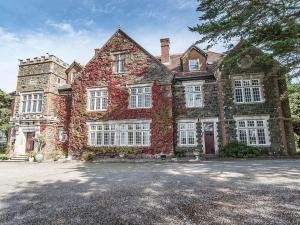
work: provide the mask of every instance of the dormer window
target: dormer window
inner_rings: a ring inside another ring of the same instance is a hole
[[[121,73],[125,73],[125,54],[115,54],[114,57],[114,73],[117,74]]]
[[[200,66],[199,59],[190,59],[189,62],[189,71],[196,71],[200,70]]]

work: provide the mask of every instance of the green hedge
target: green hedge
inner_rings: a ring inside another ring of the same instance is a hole
[[[223,157],[242,158],[253,158],[258,156],[262,154],[262,150],[259,148],[252,146],[248,146],[244,144],[237,142],[231,142],[221,148],[220,152],[220,156]]]

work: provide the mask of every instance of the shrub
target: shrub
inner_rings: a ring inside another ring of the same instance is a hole
[[[243,158],[251,158],[259,156],[262,152],[261,149],[258,148],[253,146],[248,146],[244,144],[237,142],[231,142],[221,148],[220,152],[220,156],[223,157]]]
[[[53,158],[56,160],[63,158],[66,158],[67,155],[65,150],[61,148],[58,149],[53,152]]]
[[[96,153],[92,151],[85,151],[87,152],[83,152],[81,157],[82,157],[83,160],[88,161],[92,160],[96,155]]]
[[[36,153],[35,151],[31,151],[27,153],[28,157],[32,157],[30,158],[35,157]]]
[[[7,160],[8,159],[6,155],[2,153],[0,153],[0,160]]]

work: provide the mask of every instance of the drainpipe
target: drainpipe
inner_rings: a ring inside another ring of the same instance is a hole
[[[281,101],[278,80],[278,76],[277,74],[274,78],[274,84],[276,97],[277,101],[276,100],[277,104],[278,124],[279,128],[281,142],[283,146],[283,152],[282,150],[283,155],[288,155],[287,147],[287,143],[286,134],[284,126],[283,114],[281,105]]]

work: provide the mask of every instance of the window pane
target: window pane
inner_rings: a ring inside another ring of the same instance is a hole
[[[253,93],[253,101],[259,102],[260,100],[261,102],[260,92],[260,88],[256,87],[252,89]]]
[[[188,133],[188,144],[193,145],[195,143],[194,136],[194,132],[190,131]]]
[[[142,133],[140,132],[136,132],[136,145],[141,145],[142,143]]]
[[[242,86],[242,82],[239,80],[235,80],[235,87],[241,87]]]
[[[239,127],[245,127],[245,121],[239,121],[238,123]]]
[[[196,94],[195,97],[195,106],[197,107],[201,107],[202,105],[202,94],[198,93],[200,94]]]
[[[243,98],[242,89],[235,89],[236,101],[237,102],[243,102]]]
[[[250,129],[248,130],[249,138],[249,144],[252,145],[252,144],[255,145],[256,143],[256,130],[254,129]]]
[[[239,141],[242,143],[247,144],[247,134],[246,130],[239,130]]]
[[[104,132],[104,145],[109,145],[109,133],[108,132]]]
[[[128,145],[133,145],[134,143],[134,137],[133,132],[128,132]]]
[[[151,95],[147,94],[146,96],[145,94],[145,107],[151,107]]]
[[[251,88],[244,88],[245,102],[251,102]]]
[[[258,144],[266,144],[265,131],[264,129],[259,129],[257,130],[258,140]]]
[[[189,70],[192,71],[199,70],[199,64],[198,60],[189,60]]]
[[[252,80],[252,86],[259,86],[259,80]]]
[[[138,96],[132,95],[130,98],[130,102],[131,108],[136,108],[137,107],[136,102],[136,97]]]
[[[180,134],[180,143],[183,145],[187,144],[187,142],[186,131],[181,131]]]
[[[97,132],[97,145],[102,145],[102,133],[101,132]]]

